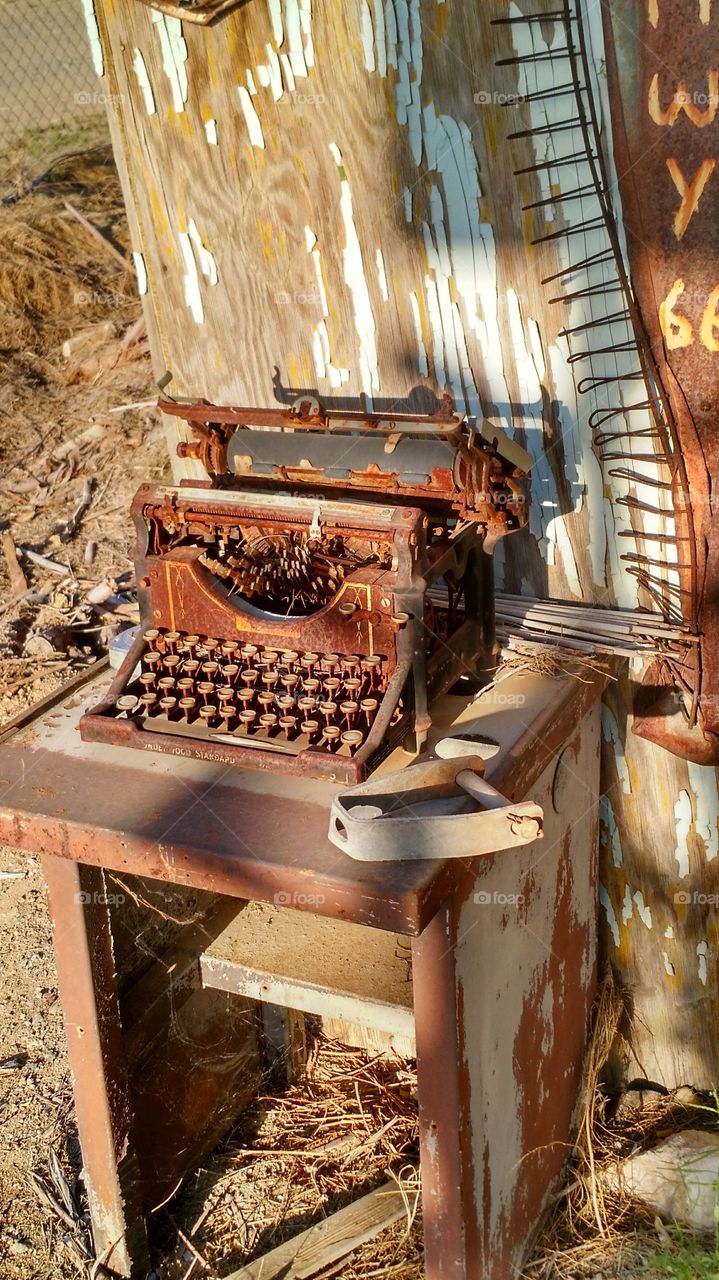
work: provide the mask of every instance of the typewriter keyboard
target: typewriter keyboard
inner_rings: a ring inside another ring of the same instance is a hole
[[[295,754],[308,748],[352,757],[365,742],[382,701],[388,682],[387,660],[380,655],[351,655],[275,649],[164,630],[149,630],[144,633],[146,649],[123,694],[116,700],[115,715],[137,721],[145,730],[229,741]],[[395,719],[403,713],[397,708]]]

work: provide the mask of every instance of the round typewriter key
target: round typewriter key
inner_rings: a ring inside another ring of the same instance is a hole
[[[299,677],[293,673],[288,673],[282,677],[282,686],[290,693],[294,692],[297,688],[299,684]]]
[[[158,701],[156,693],[146,693],[141,696],[140,702],[144,710],[145,715],[149,716],[153,715]]]
[[[253,689],[242,688],[244,689],[239,690],[237,696],[238,700],[243,707],[247,708],[254,700],[255,695]]]
[[[337,677],[330,676],[323,681],[323,688],[330,699],[340,690],[341,682]]]
[[[139,698],[129,695],[123,695],[118,698],[116,705],[118,710],[126,714],[128,718],[139,708]]]
[[[237,652],[238,644],[236,641],[225,641],[220,646],[222,655],[226,658],[234,658]]]
[[[189,652],[191,656],[194,656],[194,652],[200,643],[200,637],[197,635],[186,635],[184,638],[184,648]]]
[[[280,728],[285,736],[292,737],[296,731],[297,721],[297,717],[289,715],[280,716],[279,724]]]
[[[233,701],[235,696],[234,691],[231,687],[225,686],[221,686],[217,691],[218,702],[223,706]]]
[[[315,697],[319,694],[321,687],[320,681],[314,677],[306,680],[303,683],[303,690],[306,695],[311,697]]]
[[[344,683],[344,688],[347,695],[351,698],[359,694],[362,685],[362,681],[355,677],[349,676]]]
[[[274,694],[267,692],[260,692],[257,696],[258,704],[268,712],[270,707],[272,707],[275,703],[275,698]]]
[[[362,660],[361,664],[361,668],[368,679],[370,689],[374,691],[379,688],[380,682],[380,669],[382,662],[381,656],[377,655],[372,655]]]
[[[182,662],[182,658],[177,654],[168,654],[164,660],[165,669],[171,674],[176,673]]]
[[[240,668],[236,663],[226,664],[224,671],[224,677],[228,684],[232,686],[236,684],[240,673]]]
[[[331,725],[327,725],[324,730],[320,746],[325,745],[332,751],[336,749],[339,744],[341,733],[339,728]]]
[[[217,707],[213,704],[206,704],[200,708],[199,714],[204,723],[207,728],[211,727],[212,722],[214,721],[217,715]]]
[[[215,638],[211,637],[207,637],[204,641],[203,647],[211,658],[214,656],[219,647],[219,641]]]
[[[262,683],[265,688],[270,690],[275,688],[279,681],[279,676],[276,671],[271,670],[267,670],[262,672]]]
[[[215,687],[213,683],[208,681],[203,681],[198,684],[197,689],[203,700],[203,703],[207,703],[208,698],[214,694]]]
[[[262,652],[262,660],[269,665],[275,665],[279,659],[279,652],[271,649],[264,649]]]
[[[257,714],[254,710],[242,710],[239,716],[240,728],[248,733],[256,720]]]
[[[310,677],[319,660],[319,654],[312,652],[305,652],[300,658],[299,663],[301,667],[307,671]]]
[[[291,672],[293,669],[299,658],[299,654],[295,651],[282,651],[281,657],[283,662]]]
[[[302,721],[301,728],[302,733],[306,735],[311,743],[315,740],[319,733],[320,726],[317,720],[310,719]]]
[[[219,671],[219,662],[212,660],[202,662],[202,672],[208,682],[216,679]]]
[[[355,730],[349,730],[342,734],[342,744],[352,752],[356,750],[360,746],[363,741],[363,734]]]
[[[182,696],[188,696],[192,694],[194,690],[195,684],[194,680],[190,677],[186,675],[177,680],[177,688],[181,693]]]
[[[151,671],[150,672],[146,672],[140,675],[139,680],[145,691],[148,692],[155,688],[157,677],[155,672]]]
[[[169,631],[164,634],[164,641],[165,651],[168,653],[174,653],[176,647],[180,642],[182,638],[180,633],[176,631]]]
[[[342,669],[349,676],[355,675],[360,669],[361,658],[357,655],[348,655],[343,658],[341,663]]]
[[[240,653],[243,660],[248,664],[252,664],[258,653],[257,647],[247,644],[242,647]]]
[[[254,687],[256,684],[260,673],[255,669],[248,669],[241,673],[241,680],[247,687]]]
[[[348,730],[352,729],[355,720],[359,711],[359,704],[355,701],[348,700],[340,703],[340,711],[345,718]]]
[[[160,636],[159,630],[155,629],[148,629],[143,632],[143,638],[148,646],[153,649],[157,646]]]
[[[326,722],[333,720],[337,710],[337,704],[332,701],[325,701],[320,703],[319,710]]]
[[[260,725],[265,731],[269,732],[276,728],[278,723],[277,715],[272,713],[265,713],[260,716]]]
[[[143,664],[148,671],[158,671],[162,662],[162,656],[159,652],[149,651],[143,655]]]
[[[289,695],[281,695],[276,698],[277,707],[285,714],[289,714],[295,707],[295,699]]]
[[[170,691],[174,689],[176,683],[174,677],[170,676],[164,676],[159,679],[158,684],[158,688],[162,691],[165,696],[169,695]]]
[[[175,710],[177,705],[177,699],[174,697],[167,696],[169,697],[163,697],[160,701],[160,708],[169,719]]]
[[[232,706],[226,706],[220,709],[221,727],[222,731],[228,733],[232,733],[232,725],[237,715],[236,708]]]
[[[333,675],[340,662],[339,655],[332,653],[323,655],[320,663],[322,670],[331,676]]]
[[[183,670],[186,677],[194,680],[197,678],[200,671],[200,662],[196,659],[189,659],[184,662]]]
[[[180,699],[179,706],[181,712],[182,712],[185,722],[189,723],[190,717],[194,713],[196,706],[196,700],[194,697],[186,696]]]
[[[360,706],[361,711],[364,713],[369,727],[370,727],[379,706],[378,700],[371,698],[366,698],[361,701]]]
[[[315,710],[316,705],[316,701],[315,697],[303,696],[298,699],[298,706],[301,711],[306,714]]]

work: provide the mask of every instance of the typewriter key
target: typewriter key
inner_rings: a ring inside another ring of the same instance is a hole
[[[255,669],[251,668],[242,672],[241,676],[241,680],[247,687],[252,688],[256,685],[259,677],[259,672]]]
[[[361,701],[360,708],[364,715],[369,729],[370,728],[379,706],[378,700],[371,698],[366,698]]]
[[[361,660],[361,668],[368,682],[368,688],[370,692],[377,691],[381,686],[381,670],[382,658],[378,655],[371,655]]]
[[[265,670],[262,674],[262,683],[265,688],[269,690],[273,690],[279,682],[279,677],[276,671],[270,670]]]
[[[235,706],[226,705],[220,709],[221,727],[222,731],[228,733],[232,733],[232,726],[237,714]]]
[[[282,685],[287,690],[288,694],[292,694],[297,688],[299,684],[299,676],[293,673],[288,673],[282,676]]]
[[[337,677],[330,676],[323,681],[323,688],[327,695],[328,699],[332,699],[340,690],[341,682]]]
[[[215,687],[213,683],[208,681],[203,681],[198,684],[197,689],[198,692],[202,698],[204,704],[207,704],[208,698],[214,694]]]
[[[257,647],[247,644],[242,647],[240,653],[242,659],[248,666],[252,666],[256,657],[258,652]]]
[[[179,707],[184,719],[185,723],[189,723],[195,711],[197,703],[195,698],[190,696],[183,696],[179,702]]]
[[[332,701],[322,701],[319,706],[319,710],[327,724],[333,722],[337,711],[337,704]]]
[[[143,632],[143,638],[148,646],[153,650],[157,647],[160,637],[160,632],[156,629],[148,629]]]
[[[313,652],[306,652],[300,657],[299,664],[307,673],[311,677],[314,669],[320,660],[318,654]]]
[[[348,731],[352,730],[359,711],[359,704],[355,701],[348,700],[341,703],[340,707],[340,711],[344,717]]]
[[[213,704],[204,704],[200,709],[199,713],[201,718],[204,723],[206,728],[210,728],[217,715],[217,707]]]
[[[320,681],[313,677],[314,678],[306,679],[303,683],[303,691],[307,696],[315,698],[319,695],[321,687]]]
[[[260,727],[270,735],[277,728],[278,724],[278,718],[276,714],[272,713],[266,713],[260,716]]]
[[[140,708],[140,703],[138,698],[131,695],[123,695],[118,698],[116,705],[118,710],[126,715],[128,719]]]
[[[262,660],[268,665],[274,666],[279,661],[279,652],[271,649],[264,649],[262,653]]]
[[[275,694],[266,691],[258,692],[257,699],[258,703],[264,710],[267,713],[270,707],[274,706],[275,702]]]
[[[237,683],[240,672],[239,666],[235,663],[230,663],[225,666],[224,671],[224,677],[228,685],[233,686]]]
[[[292,672],[299,659],[299,654],[295,651],[283,651],[281,655],[283,664],[285,664],[290,672]]]
[[[180,633],[175,631],[169,631],[164,634],[164,641],[165,653],[174,654],[176,649],[182,638]]]
[[[234,701],[235,694],[233,688],[226,686],[222,686],[217,691],[217,697],[218,701],[222,707]]]
[[[148,671],[159,671],[162,663],[162,656],[159,652],[153,651],[148,651],[143,656],[143,664]]]
[[[316,706],[316,701],[315,697],[303,696],[298,699],[298,708],[305,714],[313,712]]]
[[[340,660],[339,655],[332,653],[323,655],[320,664],[321,668],[327,675],[332,676],[339,665]]]
[[[214,681],[217,677],[219,670],[219,663],[213,659],[202,663],[202,673],[207,681]]]
[[[190,656],[194,658],[195,651],[200,643],[200,637],[197,635],[186,635],[184,638],[184,648],[189,652]]]
[[[171,674],[176,674],[182,662],[182,658],[177,654],[168,654],[164,660],[164,668]]]
[[[341,732],[338,727],[331,725],[326,725],[321,739],[319,743],[319,747],[325,746],[331,751],[336,750],[340,743]]]
[[[315,741],[319,734],[320,726],[317,720],[310,719],[302,721],[301,728],[302,733],[306,735],[311,746]]]
[[[254,700],[255,695],[253,689],[243,688],[237,692],[237,698],[243,708],[247,709]]]
[[[183,676],[177,680],[177,688],[182,697],[186,697],[191,696],[194,691],[195,683],[193,679],[187,676]]]
[[[204,642],[203,646],[210,658],[214,657],[219,647],[219,641],[216,639],[211,637],[207,637]]]
[[[169,720],[175,710],[177,705],[177,699],[174,697],[169,696],[161,698],[159,706],[165,715]]]
[[[235,641],[224,641],[220,647],[222,655],[227,659],[234,659],[238,649],[238,643]]]
[[[279,721],[280,728],[284,736],[291,738],[295,735],[297,726],[297,716],[283,715]]]
[[[149,671],[140,675],[139,682],[147,693],[148,692],[154,689],[157,681],[157,677],[154,671]]]
[[[193,680],[197,679],[200,668],[200,662],[196,659],[189,659],[185,661],[183,669],[185,676]]]
[[[162,696],[169,696],[172,690],[174,690],[176,683],[174,677],[170,676],[164,676],[159,679],[158,683],[158,687],[162,692]]]
[[[150,716],[154,714],[157,706],[158,699],[156,693],[146,693],[141,696],[140,701],[146,716]]]
[[[257,717],[256,711],[252,710],[244,710],[239,713],[240,731],[249,733],[254,725]]]
[[[348,748],[352,754],[362,744],[364,735],[356,730],[349,730],[342,734],[342,742],[343,746]]]

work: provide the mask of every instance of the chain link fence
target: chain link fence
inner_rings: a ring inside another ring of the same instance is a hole
[[[0,156],[47,150],[42,141],[51,142],[53,132],[57,133],[58,145],[80,139],[94,125],[103,133],[106,127],[103,103],[92,62],[81,0],[0,0],[0,19],[3,31],[0,58]]]

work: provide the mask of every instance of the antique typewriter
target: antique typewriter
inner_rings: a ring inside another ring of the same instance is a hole
[[[315,399],[305,397],[286,409],[246,409],[162,400],[159,408],[186,423],[178,454],[202,463],[208,479],[171,485],[142,485],[131,508],[138,534],[136,563],[142,625],[137,639],[104,702],[81,719],[82,737],[244,766],[285,770],[350,783],[362,781],[399,742],[418,752],[426,740],[433,700],[469,674],[486,679],[496,665],[492,549],[498,537],[521,527],[527,518],[522,479],[531,461],[526,453],[491,424],[456,415],[449,400],[434,417],[323,410]]]

